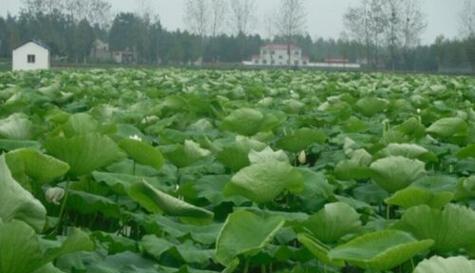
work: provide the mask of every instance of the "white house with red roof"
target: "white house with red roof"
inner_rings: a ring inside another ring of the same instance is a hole
[[[273,66],[303,66],[308,65],[309,61],[308,57],[304,55],[301,48],[295,45],[279,44],[268,44],[260,48],[260,54],[253,56],[251,61],[252,65]]]

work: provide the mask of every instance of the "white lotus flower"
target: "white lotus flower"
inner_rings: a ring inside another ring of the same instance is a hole
[[[306,164],[307,160],[307,158],[305,150],[303,150],[303,152],[302,150],[298,156],[298,160],[300,164]]]
[[[56,205],[60,205],[60,201],[64,198],[65,193],[64,189],[56,187],[48,188],[45,194],[45,197],[47,201]]]
[[[129,136],[129,139],[140,141],[142,141],[142,138],[136,134],[132,136]]]

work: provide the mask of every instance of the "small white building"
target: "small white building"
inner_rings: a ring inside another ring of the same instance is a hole
[[[45,69],[50,69],[50,55],[49,50],[46,46],[39,42],[35,41],[31,41],[13,50],[13,54],[12,67],[13,71],[17,71],[21,70],[23,71]]]
[[[252,65],[277,66],[306,66],[309,62],[309,58],[303,54],[302,49],[296,45],[278,44],[270,44],[263,46],[260,50],[260,55],[253,56],[252,61]]]

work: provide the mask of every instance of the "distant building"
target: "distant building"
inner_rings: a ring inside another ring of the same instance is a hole
[[[40,42],[36,41],[30,41],[17,48],[13,50],[12,56],[12,69],[15,71],[24,70],[22,71],[45,69],[50,69],[50,53],[48,47]]]
[[[135,51],[127,49],[125,50],[117,51],[113,51],[112,54],[112,58],[115,63],[120,64],[132,64],[136,63],[136,55]]]
[[[251,61],[253,65],[276,66],[303,66],[308,65],[309,61],[308,57],[304,55],[301,48],[295,45],[277,44],[269,44],[261,47],[259,55],[253,56],[252,61]]]
[[[98,61],[103,62],[107,62],[112,60],[112,54],[109,47],[109,44],[99,39],[96,39],[93,44],[90,55],[91,58]]]

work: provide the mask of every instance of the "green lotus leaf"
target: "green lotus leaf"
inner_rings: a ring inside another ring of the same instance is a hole
[[[61,256],[71,253],[81,251],[92,251],[94,246],[87,234],[77,229],[73,229],[71,234],[64,242],[60,244],[56,241],[52,242],[54,245],[59,244],[58,246],[49,247],[50,242],[40,241],[34,230],[24,222],[15,220],[8,223],[0,223],[0,272],[17,273],[30,273],[37,272],[36,270],[44,270],[52,261]]]
[[[35,141],[25,140],[5,139],[0,139],[0,150],[10,151],[22,148],[32,148],[39,149],[41,148],[41,144],[39,142]]]
[[[383,113],[386,109],[388,105],[388,101],[386,100],[374,97],[366,97],[357,101],[355,105],[357,110],[359,111],[364,115],[370,117],[378,113]]]
[[[466,257],[460,256],[445,258],[434,256],[419,263],[413,272],[414,273],[471,273],[475,272],[475,260],[468,260]]]
[[[391,269],[405,262],[414,256],[427,250],[435,243],[431,240],[425,240],[419,241],[407,233],[395,230],[384,230],[371,233],[368,233],[356,238],[345,244],[330,250],[328,257],[332,260],[343,260],[353,265],[366,269],[382,271]]]
[[[116,144],[109,137],[98,134],[89,134],[66,138],[58,137],[47,140],[44,145],[48,153],[70,165],[69,173],[72,175],[77,176],[88,174],[95,170],[99,169],[119,160],[124,158],[124,154]]]
[[[426,205],[413,207],[405,211],[400,221],[394,227],[411,233],[417,238],[421,240],[426,239],[430,239],[434,240],[433,249],[440,253],[444,253],[458,250],[465,247],[475,245],[475,213],[472,209],[452,204],[448,204],[443,210],[433,209]]]
[[[360,215],[350,206],[344,203],[339,202],[327,204],[320,211],[313,215],[304,223],[304,227],[311,232],[313,236],[323,243],[330,244],[338,241],[347,234],[357,232],[361,227]]]
[[[184,144],[172,145],[171,149],[162,148],[162,152],[164,153],[165,157],[175,165],[180,168],[188,166],[210,155],[211,151],[201,148],[199,144],[195,142],[190,140],[186,140]]]
[[[147,165],[153,167],[158,170],[163,166],[165,160],[164,160],[163,156],[159,150],[151,145],[145,142],[137,140],[131,139],[125,139],[119,142],[120,148],[124,150],[133,160],[141,164]]]
[[[128,195],[135,201],[150,212],[153,213],[160,213],[162,212],[172,216],[188,217],[193,218],[201,218],[208,219],[213,218],[213,213],[205,209],[198,207],[176,198],[155,188],[146,182],[142,181],[133,185],[127,189]]]
[[[282,227],[285,222],[281,217],[260,217],[250,212],[242,210],[230,214],[227,219],[218,236],[216,244],[216,260],[223,265],[228,266],[240,255],[248,254],[252,255],[264,248]]]
[[[264,115],[260,111],[248,108],[243,108],[234,111],[222,121],[222,128],[229,131],[234,132],[241,135],[249,136],[253,136],[261,130],[261,126],[264,119]]]
[[[327,140],[327,135],[321,131],[315,130],[308,128],[301,128],[281,138],[277,143],[277,147],[292,152],[297,153],[307,148],[313,144],[322,144]]]
[[[468,129],[468,126],[464,119],[457,117],[452,118],[445,118],[438,120],[431,125],[426,131],[427,133],[446,138],[453,136],[462,136],[466,134]]]
[[[92,117],[88,114],[84,113],[79,113],[70,116],[67,122],[63,125],[62,129],[66,137],[72,137],[76,135],[83,135],[93,133],[97,131],[98,126],[98,122]]]
[[[22,185],[28,185],[31,179],[32,182],[40,185],[52,182],[52,181],[63,176],[68,172],[69,168],[68,164],[53,157],[44,154],[35,149],[29,148],[17,149],[6,154],[5,157],[14,178],[18,181],[22,183]]]
[[[311,235],[310,235],[302,233],[297,236],[299,242],[303,244],[318,260],[325,264],[337,267],[344,267],[345,265],[344,261],[340,260],[334,260],[330,259],[329,254],[330,248]]]
[[[289,163],[269,161],[264,163],[254,164],[241,170],[231,178],[231,181],[227,188],[227,192],[233,194],[238,194],[244,196],[253,201],[259,203],[269,202],[273,200],[286,189],[292,192],[302,192],[304,185],[303,176],[293,167]]]
[[[380,159],[372,163],[370,167],[373,173],[372,178],[378,185],[388,192],[392,193],[402,189],[408,186],[415,181],[425,175],[425,164],[418,160],[414,160],[399,156],[392,156],[386,158]]]
[[[274,151],[268,145],[264,150],[260,151],[251,150],[248,156],[251,164],[255,164],[262,163],[269,161],[278,161],[283,162],[290,163],[287,154],[283,151],[282,150]]]
[[[260,151],[266,147],[266,144],[256,140],[250,138],[242,137],[236,137],[236,140],[233,142],[224,146],[222,150],[217,154],[217,159],[224,165],[229,168],[233,171],[238,171],[244,167],[250,165],[250,163],[248,155],[251,150]]]
[[[403,208],[408,208],[416,206],[425,204],[433,208],[442,208],[447,204],[454,198],[454,194],[450,192],[434,192],[428,189],[420,187],[414,186],[410,186],[395,193],[390,197],[385,200],[387,204],[399,206]]]
[[[23,114],[16,113],[4,119],[0,120],[0,137],[3,138],[18,140],[28,140],[32,138],[33,130],[33,123],[29,120],[27,116]]]
[[[32,194],[24,189],[18,182],[14,180],[8,167],[5,158],[5,154],[0,157],[0,218],[5,222],[7,222],[15,219],[23,221],[28,224],[37,231],[41,231],[45,225],[46,219],[46,209]],[[7,271],[0,271],[1,272],[9,272]]]
[[[416,159],[432,161],[436,161],[438,160],[437,156],[432,153],[425,148],[421,146],[414,144],[403,144],[391,143],[380,152],[381,155],[385,157],[394,156],[401,156],[412,159]]]
[[[471,144],[459,150],[456,155],[460,158],[462,159],[471,158],[475,158],[475,144]]]

